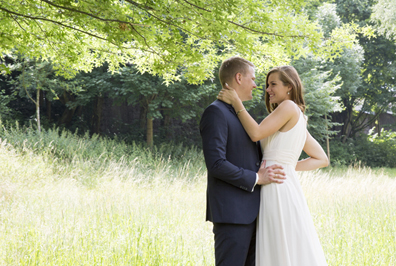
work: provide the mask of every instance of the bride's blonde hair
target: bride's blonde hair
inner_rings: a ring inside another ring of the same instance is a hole
[[[289,85],[292,87],[291,94],[291,100],[298,105],[302,112],[305,112],[305,102],[303,96],[303,86],[300,78],[295,68],[291,66],[280,66],[272,69],[268,72],[266,79],[266,89],[269,86],[268,81],[270,74],[275,73],[279,73],[279,77],[282,82],[285,86]],[[267,91],[265,93],[265,99],[266,107],[269,113],[270,113],[277,108],[278,104],[270,104],[269,95]]]

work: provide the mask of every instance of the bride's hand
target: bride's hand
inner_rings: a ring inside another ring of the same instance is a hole
[[[217,99],[218,99],[232,105],[237,101],[239,100],[238,94],[236,93],[235,89],[231,88],[226,82],[225,85],[219,93],[217,97]]]

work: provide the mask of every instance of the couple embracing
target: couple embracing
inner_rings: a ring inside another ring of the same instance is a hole
[[[252,90],[256,88],[254,64],[240,57],[231,57],[223,62],[219,71],[219,77],[223,88],[220,92],[217,100],[207,107],[202,116],[200,124],[200,130],[203,143],[203,150],[208,174],[206,219],[213,223],[216,265],[233,266],[251,265],[264,266],[310,266],[327,265],[303,192],[297,178],[296,171],[312,170],[329,165],[327,156],[319,144],[307,131],[302,83],[296,70],[290,66],[275,67],[267,74],[265,100],[267,109],[270,114],[259,124],[246,111],[242,102],[252,100]],[[309,158],[298,161],[302,149],[308,154]]]

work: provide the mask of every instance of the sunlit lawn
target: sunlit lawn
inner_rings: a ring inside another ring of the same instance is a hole
[[[53,160],[47,155],[27,149],[22,153],[3,143],[0,149],[0,265],[214,265],[212,225],[205,221],[205,198],[206,180],[203,162],[191,166],[191,160],[182,162],[177,169],[173,168],[171,160],[159,160],[157,166],[149,170],[142,166],[138,158],[133,161],[109,161],[100,166],[97,162],[79,160],[64,162]],[[336,169],[304,173],[300,177],[329,265],[396,265],[396,179],[388,174],[393,171],[345,168],[341,172]]]

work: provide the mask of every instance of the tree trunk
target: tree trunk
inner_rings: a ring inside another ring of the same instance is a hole
[[[82,116],[83,110],[83,106],[78,106],[76,111],[76,115],[80,117]]]
[[[66,108],[63,113],[59,121],[59,124],[69,124],[72,120],[76,107],[70,109],[66,106],[69,101],[73,101],[74,99],[73,95],[71,95],[65,91],[64,92],[61,98],[60,96],[60,101],[64,104]],[[70,97],[72,99],[69,99],[69,95]]]
[[[170,129],[171,119],[170,115],[169,115],[165,112],[163,115],[164,119],[163,120],[163,126],[165,129],[166,135],[166,139],[170,141],[171,140],[173,136],[172,135],[172,131]]]
[[[351,130],[351,122],[353,113],[353,109],[347,107],[345,113],[346,111],[346,118],[344,122],[342,133],[343,136],[342,143],[345,143],[350,134]]]
[[[48,100],[46,96],[45,102],[46,106],[46,114],[49,121],[53,120],[52,119],[51,115],[52,109],[52,105],[51,101]]]
[[[41,128],[40,115],[40,97],[41,91],[39,87],[37,87],[36,100],[36,116],[37,120],[38,132],[41,132]]]
[[[69,124],[72,120],[74,113],[76,109],[76,108],[69,109],[67,106],[61,117],[59,121],[59,124]]]
[[[140,122],[140,127],[142,130],[146,130],[147,126],[146,124],[147,120],[147,108],[145,108],[145,107],[141,105],[140,110],[139,120]]]
[[[326,137],[327,153],[328,158],[329,162],[329,166],[331,166],[330,161],[331,163],[330,158],[330,150],[329,139],[328,130],[327,115],[325,115],[326,127],[326,132],[327,130]]]
[[[92,127],[92,132],[98,134],[100,134],[101,130],[100,130],[102,115],[103,105],[104,101],[104,97],[100,95],[101,96],[97,96],[95,100],[93,116]]]
[[[44,106],[44,91],[42,90],[40,90],[39,95],[40,95],[39,99],[39,103],[40,107]]]
[[[32,98],[28,91],[25,83],[25,79],[23,79],[21,84],[25,91],[28,97],[34,103],[36,107],[36,116],[38,128],[38,132],[41,132],[40,115],[40,87],[41,86],[37,85],[36,97],[36,101]],[[25,71],[24,67],[21,74],[24,75]]]
[[[153,146],[153,121],[152,117],[148,116],[147,119],[147,144],[149,148],[152,148]]]

